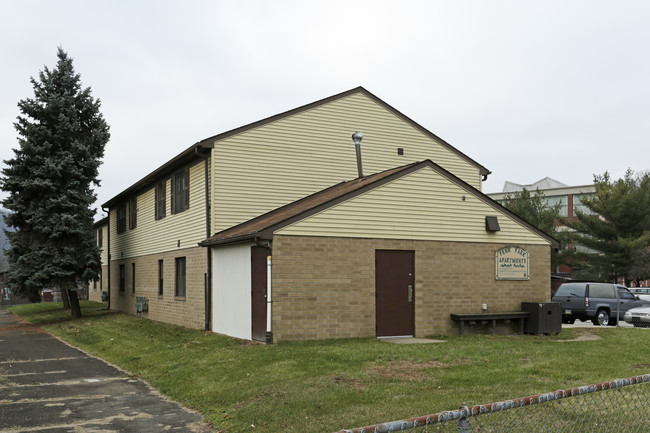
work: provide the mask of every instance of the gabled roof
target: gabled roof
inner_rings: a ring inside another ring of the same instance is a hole
[[[201,141],[204,142],[214,142],[258,127],[323,105],[339,99],[344,98],[357,93],[361,93],[367,96],[375,102],[389,111],[424,134],[436,141],[471,164],[477,167],[482,175],[487,176],[492,172],[442,139],[367,90],[361,86],[343,92],[314,102],[261,120],[208,138]]]
[[[362,93],[398,117],[438,143],[479,169],[480,174],[486,177],[492,172],[489,170],[399,111],[374,95],[363,87],[360,86],[349,90],[317,101],[231,130],[206,138],[196,143],[136,183],[102,205],[107,208],[113,207],[127,199],[132,195],[150,187],[155,182],[179,169],[184,165],[204,154],[204,150],[213,148],[215,142],[237,134],[245,132],[272,122],[297,114],[357,93]]]
[[[288,204],[247,221],[217,233],[198,244],[205,247],[261,239],[271,239],[275,231],[366,192],[425,167],[431,168],[452,182],[463,188],[497,210],[509,216],[540,236],[550,241],[553,246],[558,246],[557,240],[533,226],[470,185],[428,159],[388,170],[365,177],[340,183]]]

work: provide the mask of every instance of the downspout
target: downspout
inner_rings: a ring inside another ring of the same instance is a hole
[[[207,247],[206,257],[207,263],[207,273],[204,279],[204,314],[205,318],[204,327],[207,332],[211,329],[211,308],[212,300],[211,296],[212,280],[212,270],[211,247]],[[206,232],[206,238],[211,237],[211,211],[210,198],[209,175],[209,160],[210,156],[199,153],[199,144],[197,143],[194,150],[196,155],[204,159],[204,173],[205,195]]]
[[[272,262],[272,258],[271,251],[269,248],[269,253],[267,257],[267,319],[266,344],[273,344],[272,321]]]
[[[108,310],[110,310],[111,288],[111,263],[110,240],[110,208],[106,209],[102,207],[102,211],[106,212],[108,217],[107,218],[107,273],[108,271],[107,280],[107,287],[108,285],[107,294],[107,298]]]

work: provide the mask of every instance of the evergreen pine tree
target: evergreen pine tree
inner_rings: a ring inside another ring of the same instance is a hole
[[[105,146],[109,139],[109,127],[100,112],[100,100],[92,98],[90,88],[82,89],[79,75],[75,72],[71,58],[59,47],[56,67],[51,70],[46,67],[39,74],[39,80],[31,79],[35,98],[21,100],[18,104],[21,114],[14,125],[18,133],[19,148],[14,150],[14,158],[5,161],[0,186],[9,196],[1,203],[10,211],[5,221],[17,231],[7,233],[10,245],[8,256],[10,265],[8,285],[16,292],[35,301],[39,300],[39,290],[48,287],[59,287],[63,295],[68,294],[73,318],[81,315],[76,289],[78,281],[91,281],[101,270],[100,257],[92,227],[95,210],[91,208],[96,198],[92,185],[99,185],[98,172]]]
[[[562,234],[558,229],[557,221],[560,219],[560,210],[561,206],[559,203],[552,206],[547,204],[544,193],[538,189],[533,194],[525,188],[524,189],[505,196],[503,204],[506,208],[542,231],[558,240],[563,240]],[[564,259],[563,255],[552,249],[551,258],[551,270],[555,269]]]
[[[650,277],[650,253],[648,249],[650,245],[650,175],[646,174],[635,178],[629,169],[622,180],[612,181],[608,172],[594,177],[596,191],[593,197],[580,200],[591,212],[576,212],[578,219],[574,221],[566,221],[566,225],[572,230],[568,234],[576,248],[571,258],[577,278],[601,281],[613,281],[622,277],[626,282],[643,280]]]

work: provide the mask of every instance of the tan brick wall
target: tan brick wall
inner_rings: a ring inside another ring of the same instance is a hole
[[[148,298],[148,313],[141,313],[140,316],[162,322],[193,328],[203,329],[205,325],[204,275],[207,271],[207,249],[200,247],[181,249],[169,252],[119,260],[112,260],[111,265],[111,309],[135,315],[136,311],[135,306],[136,296],[144,296]],[[186,297],[180,298],[175,296],[175,261],[176,257],[186,257]],[[164,283],[162,296],[158,295],[158,260],[163,260]],[[119,292],[119,264],[124,264],[126,272],[126,282],[124,294]],[[135,263],[135,294],[132,289],[132,263]]]
[[[550,298],[550,246],[519,244],[530,253],[530,281],[504,281],[495,279],[495,252],[506,244],[471,243],[294,236],[275,235],[273,245],[273,263],[272,274],[273,308],[272,322],[274,341],[287,340],[362,337],[375,336],[375,249],[415,250],[415,333],[416,337],[456,334],[458,327],[450,318],[450,313],[464,313],[481,312],[481,304],[486,303],[490,312],[520,311],[520,302],[548,302]]]
[[[91,281],[89,284],[89,300],[97,302],[101,302],[101,294],[104,290],[108,291],[108,266],[102,266],[102,270],[100,275],[98,281]]]

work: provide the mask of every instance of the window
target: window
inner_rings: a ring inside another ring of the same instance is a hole
[[[103,248],[103,229],[101,226],[97,231],[97,242],[98,246],[100,249]]]
[[[136,267],[135,263],[132,263],[132,294],[135,294],[136,280],[136,272],[135,274]]]
[[[624,288],[618,287],[619,295],[620,299],[634,300],[636,299],[634,294],[633,294],[626,289]]]
[[[155,191],[155,220],[160,220],[166,216],[166,182],[162,181],[157,184]]]
[[[186,169],[175,174],[172,180],[172,193],[171,197],[172,205],[172,213],[179,213],[189,208],[189,170]]]
[[[163,260],[159,260],[158,263],[158,295],[161,296],[163,295],[163,285],[164,281],[163,264]]]
[[[596,284],[589,284],[589,297],[594,298],[615,298],[616,296],[612,284],[594,283]]]
[[[573,198],[573,206],[574,204],[573,213],[575,217],[576,211],[580,211],[582,213],[586,215],[593,215],[594,213],[586,206],[582,202],[582,198],[592,198],[592,194],[583,194],[579,195],[574,193]]]
[[[119,205],[117,209],[117,233],[124,233],[126,230],[126,203],[122,203],[124,204]]]
[[[186,257],[180,257],[175,259],[176,268],[175,273],[175,296],[180,297],[185,297],[186,293]]]
[[[129,229],[135,229],[137,226],[137,197],[133,197],[129,202]]]
[[[126,279],[125,270],[125,265],[121,264],[120,266],[119,264],[119,291],[122,295],[125,291],[125,283]]]
[[[559,204],[560,206],[559,211],[559,215],[564,217],[568,217],[568,197],[565,195],[561,196],[549,196],[545,197],[545,202],[546,206],[551,208]]]

